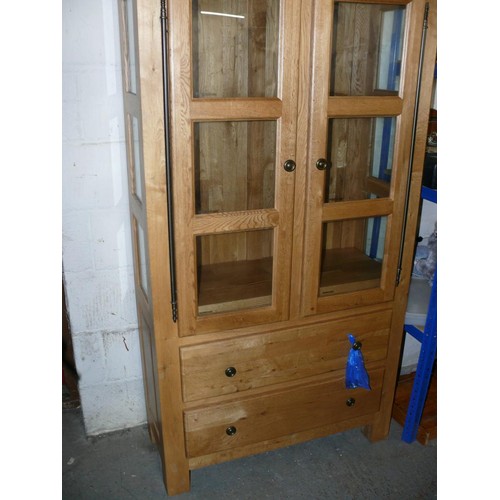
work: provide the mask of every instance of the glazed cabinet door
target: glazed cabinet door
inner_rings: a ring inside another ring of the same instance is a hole
[[[171,150],[173,170],[175,234],[180,335],[189,335],[287,319],[290,288],[291,235],[293,220],[297,99],[297,73],[299,46],[300,0],[187,0],[169,2],[169,26],[171,101]]]
[[[416,84],[425,2],[420,0],[369,0],[345,1],[317,0],[310,3],[311,34],[310,129],[307,163],[307,189],[305,224],[305,253],[303,261],[302,315],[308,315],[392,300],[396,286],[416,92]]]

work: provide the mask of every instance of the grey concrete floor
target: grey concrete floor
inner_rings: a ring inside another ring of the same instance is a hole
[[[437,439],[424,446],[416,442],[408,444],[401,441],[402,427],[393,420],[388,440],[371,444],[358,429],[278,450],[204,468],[191,472],[191,492],[173,498],[210,500],[297,499],[436,499],[437,479]],[[146,426],[142,426],[90,438],[85,436],[81,412],[77,410],[63,410],[62,424],[62,498],[70,500],[88,499],[119,500],[137,499],[152,500],[168,498],[163,484],[159,454],[151,443]]]

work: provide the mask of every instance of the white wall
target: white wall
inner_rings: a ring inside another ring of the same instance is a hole
[[[118,25],[117,0],[65,0],[62,4],[62,87],[63,108],[62,119],[63,146],[62,151],[62,197],[63,263],[69,313],[77,367],[81,377],[79,384],[85,428],[89,435],[142,424],[146,421],[134,289],[128,203]]]

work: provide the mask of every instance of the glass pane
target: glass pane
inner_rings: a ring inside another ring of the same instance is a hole
[[[139,273],[139,277],[140,283],[144,293],[148,298],[149,285],[149,281],[147,267],[146,254],[146,244],[144,231],[142,227],[134,217],[134,222],[136,238],[137,252],[138,253],[136,265],[138,269]]]
[[[405,17],[405,6],[352,3],[336,3],[334,13],[333,40],[331,69],[330,95],[396,95],[399,89]]]
[[[380,287],[384,251],[385,235],[387,223],[387,216],[381,217],[365,218],[328,222],[323,225],[321,268],[319,296],[349,292]]]
[[[192,31],[193,75],[193,87],[194,97],[208,98],[213,97],[276,97],[278,64],[279,0],[193,0],[193,27]]]
[[[394,146],[394,139],[396,127],[396,118],[392,117],[385,118],[330,119],[328,130],[328,158],[332,167],[327,170],[325,202],[348,201],[375,198],[384,198],[389,196]]]
[[[142,178],[141,174],[142,170],[140,145],[139,128],[139,123],[137,117],[128,115],[131,120],[132,135],[130,148],[131,150],[132,174],[133,184],[133,193],[142,201],[143,192],[142,185]]]
[[[127,36],[126,59],[127,63],[126,78],[126,88],[127,92],[135,94],[137,93],[137,81],[136,66],[135,43],[134,18],[134,8],[132,0],[126,0],[126,9],[125,13],[126,17],[126,30]]]
[[[276,121],[258,121],[256,122],[205,122],[195,123],[194,131],[195,137],[195,173],[196,213],[209,213],[257,209],[274,207],[276,146]]]
[[[197,236],[198,311],[199,315],[221,312],[238,310],[271,305],[272,301],[273,236],[273,229],[202,236]]]

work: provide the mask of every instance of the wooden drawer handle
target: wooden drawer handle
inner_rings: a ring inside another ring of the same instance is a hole
[[[236,434],[237,430],[236,427],[232,426],[231,426],[227,428],[226,429],[226,433],[228,436],[232,436]]]
[[[227,367],[225,371],[225,375],[228,377],[234,377],[236,375],[237,371],[234,367]]]
[[[355,398],[348,398],[346,401],[346,405],[350,407],[354,406],[356,401]]]

